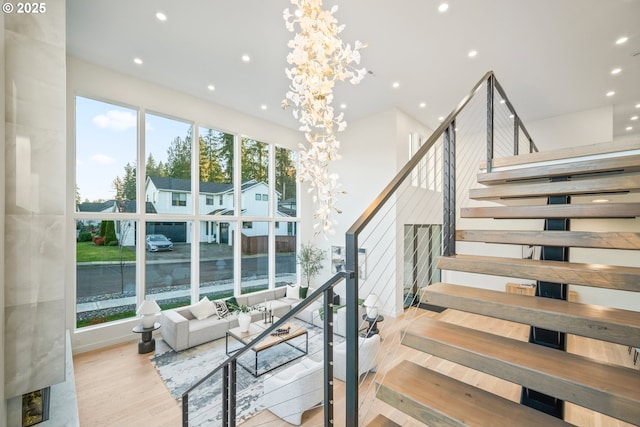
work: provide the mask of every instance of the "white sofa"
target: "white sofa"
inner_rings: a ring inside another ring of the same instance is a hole
[[[195,304],[161,312],[160,322],[162,326],[160,331],[164,341],[176,351],[181,351],[225,336],[226,332],[230,329],[238,326],[237,315],[232,313],[222,318],[215,314],[200,320],[195,317],[192,311]],[[244,305],[255,308],[251,311],[252,321],[257,321],[264,315],[260,309],[264,306],[272,310],[274,317],[281,317],[302,301],[296,298],[286,298],[288,289],[293,297],[298,291],[289,286],[283,286],[274,289],[259,291],[242,295],[235,297],[238,305]],[[323,327],[323,320],[319,310],[323,305],[323,298],[321,296],[294,317],[319,327]],[[346,333],[346,307],[340,307],[334,315],[334,333],[343,337]],[[362,319],[365,309],[360,305],[358,319]],[[311,295],[315,289],[309,288],[307,295]]]
[[[238,326],[237,315],[232,313],[222,318],[215,314],[200,320],[195,317],[192,311],[195,304],[161,312],[160,322],[162,326],[160,330],[164,341],[175,350],[179,351],[199,345],[225,336],[227,330]],[[244,305],[255,308],[251,311],[252,321],[256,321],[262,318],[263,312],[259,310],[266,304],[267,308],[272,310],[274,316],[280,317],[290,311],[291,307],[300,303],[301,299],[287,298],[287,285],[274,289],[255,292],[235,297],[238,305]],[[313,316],[312,312],[318,308],[313,304],[298,315],[302,320],[311,319]]]
[[[263,405],[271,412],[290,424],[300,425],[304,412],[322,403],[324,398],[324,373],[322,361],[316,361],[306,356],[300,361],[273,375],[267,376],[264,381]]]

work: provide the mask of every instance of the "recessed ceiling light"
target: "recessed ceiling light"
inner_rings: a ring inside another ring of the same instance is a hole
[[[166,14],[160,11],[155,14],[157,15],[155,15],[158,20],[163,22],[167,20],[167,18]]]
[[[606,203],[610,201],[609,199],[602,198],[600,199],[596,199],[592,200],[592,203]]]
[[[343,103],[341,105],[340,103],[340,108],[342,109],[346,109],[347,105]]]
[[[419,105],[420,108],[424,108],[426,107],[426,103],[425,102],[421,102]]]
[[[634,129],[633,128],[632,126],[629,126],[625,128],[626,131],[630,131]]]
[[[443,122],[444,120],[444,118],[445,117],[441,116],[438,118],[439,122]]]
[[[394,82],[392,85],[393,88],[399,88],[400,84],[399,82]]]
[[[501,99],[500,102],[500,104],[505,104],[506,101],[503,99]]]
[[[267,109],[267,105],[263,104],[259,107],[263,110],[266,110]]]
[[[606,93],[607,98],[608,97],[612,97],[611,96],[615,95],[615,91],[610,91]]]
[[[211,91],[215,90],[215,89],[214,85],[210,84],[207,87],[207,89]]]
[[[639,103],[635,105],[635,108],[640,109],[640,103]]]
[[[621,68],[614,68],[611,72],[612,76],[613,75],[619,74],[622,71]]]
[[[622,44],[628,41],[628,37],[624,36],[617,39],[615,43],[618,45]]]
[[[472,50],[468,53],[468,57],[471,58],[475,57],[477,56],[477,52],[476,50]]]
[[[629,119],[632,121],[634,121],[638,120],[638,116],[633,116]]]
[[[441,3],[438,7],[438,11],[442,13],[447,11],[449,6],[448,3]]]
[[[509,116],[512,120],[514,118],[514,114],[512,114]]]
[[[251,59],[249,55],[245,54],[243,54],[241,58],[243,62],[250,62]]]
[[[134,58],[134,63],[138,65],[142,65],[143,63],[142,59],[138,58]]]

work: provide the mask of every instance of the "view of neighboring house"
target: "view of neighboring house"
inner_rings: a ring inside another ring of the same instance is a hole
[[[193,210],[193,200],[190,180],[166,177],[151,176],[146,179],[145,187],[146,213],[175,214],[190,214]],[[234,193],[233,184],[222,183],[200,182],[199,195],[199,214],[215,216],[229,216],[234,214]],[[259,217],[267,217],[269,212],[269,189],[266,183],[250,179],[242,184],[241,215],[248,218]],[[200,221],[199,242],[233,244],[234,221],[221,221],[217,218],[210,221]],[[147,233],[163,234],[176,243],[191,243],[191,222],[179,221],[170,222],[161,222],[147,223]],[[77,205],[77,212],[113,213],[118,212],[135,212],[135,201],[129,200],[121,201],[110,200],[103,202],[88,202]],[[269,222],[264,221],[242,221],[242,234],[248,238],[268,235]],[[116,234],[125,246],[133,246],[135,242],[135,233],[122,233],[122,230],[130,230],[129,221],[116,221]],[[276,217],[295,217],[296,209],[295,199],[278,202]],[[275,224],[275,236],[296,235],[295,223],[288,222]],[[82,221],[85,226],[99,226],[99,220]],[[275,192],[277,200],[281,193]]]

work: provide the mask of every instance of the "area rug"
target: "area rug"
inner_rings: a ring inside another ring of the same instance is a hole
[[[154,356],[151,360],[172,396],[177,399],[190,387],[210,372],[227,358],[225,354],[225,339],[223,338],[196,347],[179,352],[171,350],[159,355]],[[221,404],[221,374],[217,374],[189,396],[189,413],[190,425],[195,426],[219,425],[222,417]],[[256,378],[244,368],[238,365],[237,376],[237,421],[247,419],[265,408],[262,401],[264,378],[288,367],[301,359],[297,359]],[[308,356],[319,361],[323,356],[323,336],[322,329],[298,320],[293,320],[292,327],[300,326],[308,331]],[[261,370],[276,366],[291,356],[292,349],[286,343],[272,348],[259,356],[265,361],[260,364]],[[254,360],[253,352],[249,351],[239,359],[250,367]],[[336,343],[344,340],[340,336],[334,336]],[[296,343],[304,343],[304,339],[297,338]]]

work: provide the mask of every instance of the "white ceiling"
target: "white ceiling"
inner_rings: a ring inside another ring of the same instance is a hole
[[[362,52],[362,65],[372,72],[360,85],[341,84],[335,91],[335,105],[346,104],[345,117],[349,122],[395,106],[432,128],[438,127],[438,116],[446,116],[487,70],[493,70],[524,122],[613,104],[615,136],[640,133],[640,120],[630,121],[640,112],[640,54],[640,0],[449,0],[449,11],[438,13],[439,0],[325,0],[325,10],[338,3],[337,21],[347,26],[341,37],[350,44],[359,39],[369,45]],[[279,108],[289,84],[285,75],[287,42],[294,35],[285,29],[282,11],[292,5],[285,0],[67,0],[67,48],[70,55],[293,128],[298,127],[290,112]],[[154,15],[159,10],[167,14],[167,21],[159,22]],[[252,56],[249,64],[240,60],[243,53]],[[621,35],[629,38],[625,44],[615,45]],[[469,50],[478,50],[477,58],[467,58]],[[143,58],[143,65],[133,64],[133,57]],[[615,67],[623,68],[617,76],[610,73]],[[610,89],[617,93],[611,97],[604,96]],[[391,87],[395,81],[401,83],[397,90]],[[215,85],[214,92],[207,89],[209,84]]]

